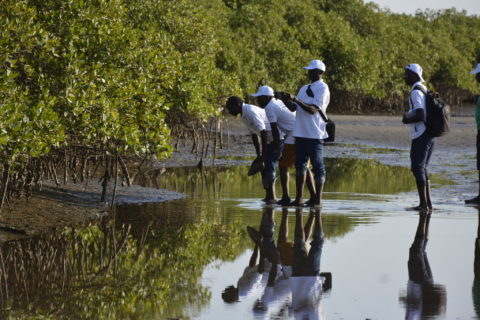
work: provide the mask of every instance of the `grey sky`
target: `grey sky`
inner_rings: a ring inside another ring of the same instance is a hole
[[[425,0],[421,1],[415,0],[365,0],[365,2],[373,2],[378,4],[382,8],[388,8],[394,13],[401,13],[414,14],[417,9],[421,9],[423,10],[428,8],[433,9],[443,9],[455,7],[458,10],[466,10],[468,15],[480,15],[480,0]]]

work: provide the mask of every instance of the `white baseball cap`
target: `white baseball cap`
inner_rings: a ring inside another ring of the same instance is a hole
[[[325,64],[322,61],[318,60],[312,60],[308,66],[304,67],[304,69],[310,70],[314,69],[318,69],[324,72],[325,72],[326,68]]]
[[[271,87],[267,86],[260,86],[258,89],[257,93],[253,94],[252,93],[252,97],[266,96],[274,96],[274,91]]]
[[[415,73],[419,76],[421,82],[424,82],[424,80],[422,76],[423,71],[422,67],[418,64],[414,63],[415,64],[410,64],[404,69],[407,69]]]
[[[480,63],[478,64],[477,65],[471,72],[469,73],[474,74],[480,73]]]

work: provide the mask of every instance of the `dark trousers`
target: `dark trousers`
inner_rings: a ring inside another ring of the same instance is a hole
[[[435,138],[424,132],[421,136],[417,138],[412,140],[411,147],[410,155],[411,163],[411,170],[413,174],[418,182],[426,182],[428,179],[428,172],[427,167],[429,163],[434,147],[435,143]]]
[[[295,237],[294,241],[293,252],[294,254],[293,259],[292,272],[292,276],[316,276],[320,274],[320,260],[324,241],[324,237],[323,233],[319,232],[313,232],[313,240],[310,244],[310,249],[307,254],[305,242],[302,238]]]

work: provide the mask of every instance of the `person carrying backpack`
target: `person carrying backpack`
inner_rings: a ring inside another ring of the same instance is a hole
[[[479,173],[479,184],[480,182],[480,96],[478,96],[476,102],[476,113],[475,115],[477,126],[476,147],[477,149],[477,169]],[[464,200],[466,204],[480,204],[480,185],[479,188],[479,192],[477,196],[471,199]],[[473,69],[470,73],[475,75],[475,79],[480,83],[480,64],[479,62],[474,70]]]
[[[410,125],[410,136],[412,140],[410,154],[412,172],[415,178],[420,202],[419,205],[409,209],[421,211],[432,210],[433,208],[430,196],[430,182],[427,169],[435,144],[435,137],[427,129],[427,89],[423,82],[422,74],[423,70],[419,64],[410,64],[406,66],[404,73],[404,80],[411,88],[409,99],[410,110],[403,115],[402,122]]]

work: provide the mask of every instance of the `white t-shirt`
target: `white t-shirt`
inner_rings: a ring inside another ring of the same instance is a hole
[[[407,286],[407,302],[408,304],[406,308],[406,314],[405,319],[410,320],[422,320],[422,310],[423,306],[422,299],[423,294],[422,285],[409,280]]]
[[[262,274],[258,273],[258,264],[257,266],[251,267],[247,266],[244,271],[243,275],[240,278],[237,283],[238,293],[239,297],[245,297],[249,295],[254,292],[258,292],[262,290],[263,286],[261,281],[262,279]]]
[[[281,279],[272,287],[266,286],[263,294],[261,298],[261,302],[262,310],[255,310],[260,313],[256,315],[255,319],[271,319],[275,317],[279,313],[281,309],[290,304],[291,299],[291,295],[290,284],[288,279]]]
[[[410,93],[410,97],[409,102],[411,108],[410,111],[415,111],[419,109],[423,109],[425,117],[422,121],[415,122],[410,124],[410,135],[411,139],[415,139],[421,136],[425,132],[426,128],[425,124],[427,112],[426,105],[426,97],[421,90],[414,90],[412,89],[418,86],[422,87],[426,92],[427,90],[426,86],[419,81],[414,84]]]
[[[265,108],[267,118],[270,123],[276,123],[278,127],[285,136],[284,138],[286,144],[294,144],[294,139],[292,134],[294,129],[295,123],[296,112],[291,112],[280,99],[272,98]]]
[[[306,309],[311,309],[316,307],[320,301],[323,290],[322,285],[325,279],[324,277],[320,276],[293,276],[289,278],[292,294],[292,307],[294,311]]]
[[[316,139],[325,139],[329,136],[326,132],[326,125],[319,112],[315,112],[313,115],[307,112],[298,105],[296,115],[296,120],[293,135],[294,137]],[[322,109],[325,114],[330,100],[330,94],[328,85],[324,83],[322,79],[321,79],[310,84],[310,87],[314,95],[313,97],[308,96],[306,92],[309,85],[302,86],[297,95],[297,99],[302,101],[307,104],[312,104],[317,106]]]
[[[264,130],[267,131],[267,144],[274,140],[271,133],[271,127],[266,115],[265,111],[259,107],[253,105],[247,104],[243,104],[241,118],[244,123],[251,134],[260,135],[260,132]]]

